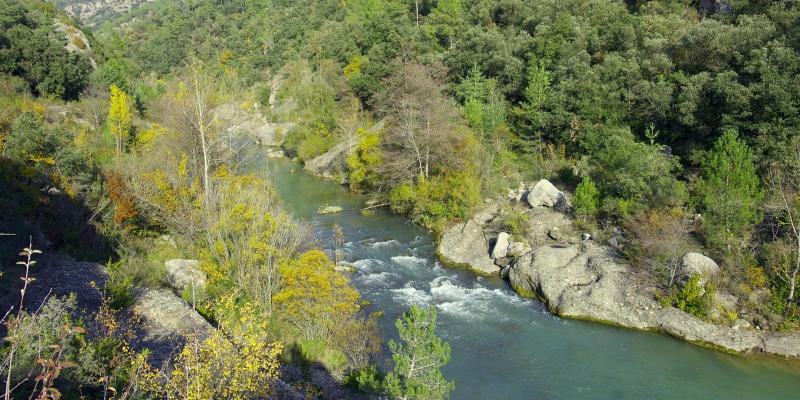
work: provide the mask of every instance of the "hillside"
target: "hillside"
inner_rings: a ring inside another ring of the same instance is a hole
[[[91,398],[448,398],[457,385],[441,371],[484,371],[454,355],[459,365],[446,367],[453,351],[436,331],[459,343],[476,331],[453,333],[453,310],[465,315],[491,313],[486,301],[506,289],[512,302],[536,313],[540,306],[516,296],[538,299],[552,314],[662,332],[715,349],[796,357],[800,352],[800,23],[799,3],[751,1],[475,0],[68,1],[0,0],[0,210],[0,279],[6,338],[0,350],[6,397],[58,392]],[[314,188],[299,175],[301,168],[344,185],[323,204],[305,204],[319,192],[288,198],[277,187]],[[410,223],[394,228],[406,247],[398,254],[379,253],[396,238],[352,236],[385,222],[384,212],[402,215]],[[373,277],[386,297],[404,306],[387,321],[362,291],[366,273],[392,265]],[[465,275],[418,256],[435,249],[449,267],[467,266],[484,276],[460,287],[452,282]],[[285,157],[299,163],[281,170],[284,176],[272,176],[262,157]],[[481,292],[482,298],[454,302],[447,291]],[[431,283],[407,279],[406,273],[440,272]],[[520,365],[533,369],[535,357],[518,353]],[[623,347],[635,342],[608,340],[605,345]],[[343,207],[337,200],[361,202],[368,205]],[[645,389],[638,386],[629,393],[642,398]],[[308,218],[306,207],[326,215]],[[679,380],[672,370],[663,373],[666,380]]]

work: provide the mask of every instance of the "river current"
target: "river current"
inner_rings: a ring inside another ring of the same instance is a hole
[[[450,398],[462,400],[509,399],[544,400],[567,399],[789,399],[800,397],[800,364],[776,359],[735,356],[712,351],[659,334],[627,330],[595,323],[564,319],[551,315],[540,302],[520,298],[502,280],[477,277],[465,270],[444,268],[436,259],[434,238],[430,234],[411,225],[405,218],[380,211],[371,216],[362,216],[359,211],[364,205],[364,198],[348,192],[345,187],[306,174],[300,165],[285,159],[260,160],[258,171],[271,180],[289,208],[297,217],[314,225],[321,246],[330,248],[332,243],[331,227],[336,223],[344,229],[344,257],[356,270],[350,278],[371,308],[385,312],[379,323],[385,340],[395,337],[394,320],[412,304],[433,305],[438,309],[438,334],[452,346],[452,360],[442,371],[447,378],[455,381],[457,387]],[[342,213],[322,216],[315,214],[318,206],[334,204],[345,208]]]

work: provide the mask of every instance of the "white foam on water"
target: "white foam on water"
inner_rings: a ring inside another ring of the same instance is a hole
[[[427,259],[414,256],[394,256],[390,258],[394,262],[400,265],[408,267],[414,267],[426,264]]]
[[[400,241],[393,239],[392,240],[384,241],[380,241],[372,243],[369,246],[373,248],[381,248],[395,246],[399,245],[402,243]]]
[[[413,287],[407,284],[405,287],[391,290],[393,297],[397,300],[409,305],[423,305],[430,304],[433,299],[431,295],[424,291]]]
[[[351,265],[359,271],[363,272],[367,272],[372,271],[379,267],[383,264],[382,261],[375,259],[363,259],[355,261]]]
[[[495,307],[494,302],[501,302],[509,304],[522,304],[522,300],[517,296],[501,289],[490,289],[483,286],[465,287],[458,284],[449,277],[445,276],[439,276],[431,282],[431,295],[436,306],[441,312],[467,319],[499,318],[503,319],[507,317],[499,314]]]
[[[381,272],[379,273],[374,273],[364,274],[358,275],[357,279],[366,285],[371,286],[376,286],[389,287],[394,286],[394,281],[400,278],[399,275],[389,272]]]

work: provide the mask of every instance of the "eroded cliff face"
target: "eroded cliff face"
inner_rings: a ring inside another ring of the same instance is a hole
[[[59,0],[53,2],[72,16],[80,20],[83,25],[90,26],[94,26],[98,25],[104,21],[131,10],[138,7],[144,3],[157,0]]]

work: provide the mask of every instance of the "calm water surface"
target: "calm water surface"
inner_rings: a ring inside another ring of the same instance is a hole
[[[380,326],[386,339],[394,337],[394,320],[412,304],[435,305],[439,312],[438,333],[452,345],[452,359],[442,372],[457,383],[452,399],[531,399],[795,399],[800,398],[800,364],[770,359],[756,359],[727,355],[697,347],[663,335],[626,330],[593,323],[562,319],[549,314],[540,302],[521,299],[501,280],[476,277],[465,270],[444,269],[434,256],[434,237],[412,226],[403,218],[380,211],[373,216],[359,215],[365,200],[338,185],[306,174],[300,165],[285,159],[259,160],[259,170],[273,182],[290,210],[315,226],[321,245],[330,247],[330,227],[337,223],[344,229],[346,257],[357,270],[351,279],[373,308],[385,311]],[[316,208],[323,204],[337,204],[346,209],[342,214],[316,216]]]

